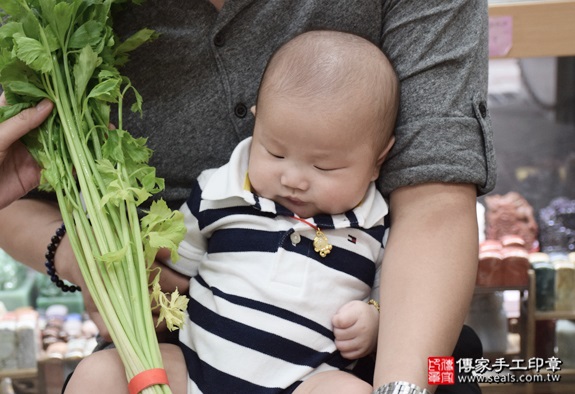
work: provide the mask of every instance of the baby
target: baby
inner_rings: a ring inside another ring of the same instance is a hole
[[[375,351],[379,316],[376,302],[366,302],[377,297],[380,265],[388,229],[387,204],[375,187],[381,166],[394,141],[393,132],[398,104],[398,82],[392,67],[380,49],[365,39],[346,33],[327,31],[314,31],[299,35],[280,48],[271,58],[263,76],[254,113],[255,123],[253,136],[239,143],[226,166],[202,172],[183,210],[186,218],[187,234],[179,249],[182,259],[172,268],[190,276],[188,319],[179,335],[183,357],[173,345],[163,345],[165,366],[173,393],[372,393],[372,386],[348,372],[356,359]],[[119,374],[121,365],[113,349],[94,353],[82,362],[73,376],[66,393],[90,387],[88,374],[105,376],[116,381],[104,389],[99,378],[97,392],[127,393],[126,379]]]

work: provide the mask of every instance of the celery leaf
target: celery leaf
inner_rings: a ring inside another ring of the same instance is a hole
[[[84,94],[89,81],[91,79],[94,72],[101,62],[101,60],[88,44],[80,52],[77,63],[73,67],[73,73],[75,81],[75,90],[77,103],[79,102]]]
[[[52,70],[52,64],[49,51],[38,41],[32,38],[15,35],[16,49],[16,54],[18,58],[35,70],[46,74]]]

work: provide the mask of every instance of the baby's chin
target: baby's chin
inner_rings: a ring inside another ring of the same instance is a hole
[[[287,208],[299,217],[304,219],[311,218],[318,215],[333,215],[338,213],[332,211],[328,209],[327,210],[323,210],[316,206],[311,204],[307,204],[302,206],[295,205],[287,203],[290,206],[285,206]]]
[[[346,210],[339,210],[327,209],[323,210],[319,208],[314,206],[315,207],[308,207],[308,209],[298,209],[298,207],[286,207],[295,214],[302,219],[311,218],[318,215],[337,215],[342,214],[354,208]]]
[[[290,209],[294,214],[303,219],[311,218],[321,213],[316,210],[312,211],[310,210],[306,210]]]
[[[298,204],[285,199],[279,203],[299,217],[304,219],[312,217],[322,213],[321,211],[311,204],[307,203]]]

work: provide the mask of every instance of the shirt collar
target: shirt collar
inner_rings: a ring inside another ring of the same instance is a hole
[[[248,166],[249,152],[251,141],[251,136],[239,143],[232,153],[229,162],[217,169],[215,171],[205,186],[202,193],[202,198],[215,201],[229,198],[238,197],[244,199],[252,206],[255,202],[254,195],[249,188],[244,190]]]

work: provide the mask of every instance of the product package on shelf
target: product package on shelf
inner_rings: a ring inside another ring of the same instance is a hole
[[[520,287],[528,285],[528,271],[530,267],[528,250],[526,249],[524,241],[521,237],[512,235],[507,235],[498,240],[486,240],[480,244],[479,253],[479,261],[478,272],[476,282],[477,286],[494,287]]]
[[[575,369],[575,322],[568,320],[559,319],[556,324],[556,337],[557,357],[563,362],[562,367],[563,368]]]
[[[530,268],[529,259],[529,253],[539,251],[538,228],[531,205],[518,193],[511,192],[504,195],[486,196],[485,201],[485,213],[484,217],[485,239],[480,242],[478,274],[476,282],[477,286],[490,287],[526,287],[529,281],[528,272]]]
[[[45,313],[41,331],[42,347],[46,357],[63,359],[68,358],[82,358],[90,353],[96,345],[96,341],[97,329],[94,323],[90,320],[77,313],[69,313],[68,308],[64,305],[53,305],[48,308]]]
[[[530,262],[535,274],[536,308],[539,311],[575,312],[575,252],[568,253],[541,253],[534,253],[530,255]]]
[[[545,253],[540,252],[530,254],[530,262],[535,274],[535,301],[536,309],[540,311],[550,311],[554,310],[555,298],[555,270],[553,265],[550,260],[549,256]]]
[[[39,337],[39,324],[38,313],[34,310],[30,308],[21,308],[14,311],[10,311],[3,313],[0,317],[0,370],[4,371],[11,370],[22,370],[35,369],[40,348]]]
[[[66,305],[56,304],[48,307],[42,317],[41,334],[42,352],[38,361],[38,379],[41,392],[38,394],[59,394],[62,386],[67,376],[83,358],[90,354],[96,346],[96,336],[98,332],[97,328],[91,320],[80,314],[70,311]]]
[[[556,274],[555,291],[555,311],[575,311],[575,264],[570,261],[567,254],[556,255],[554,260],[552,259]]]
[[[503,292],[499,291],[495,292],[474,294],[470,307],[470,310],[466,318],[465,323],[474,329],[481,340],[484,353],[505,353],[508,346],[508,322],[505,309],[503,304],[504,302]]]
[[[502,246],[499,240],[485,240],[480,244],[479,251],[479,263],[476,282],[477,286],[493,287],[503,283],[503,275],[502,256],[501,252]]]
[[[13,370],[18,368],[16,353],[16,315],[13,313],[4,313],[0,318],[0,370]]]

